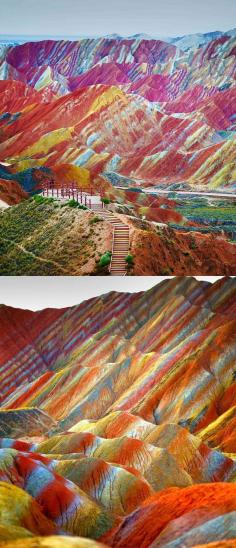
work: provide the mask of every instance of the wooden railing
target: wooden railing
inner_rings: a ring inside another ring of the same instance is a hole
[[[73,184],[73,182],[71,186],[64,185],[61,187],[55,186],[50,182],[44,184],[42,191],[43,196],[49,197],[50,196],[60,199],[61,198],[66,198],[75,200],[78,203],[82,204],[89,208],[94,210],[98,210],[105,207],[105,206],[102,200],[103,194],[100,190],[100,193],[98,190],[91,187],[87,188],[88,187],[79,187]],[[92,203],[91,196],[99,196],[101,200],[101,204]]]

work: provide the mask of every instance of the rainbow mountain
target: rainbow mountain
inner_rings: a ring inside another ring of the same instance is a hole
[[[0,306],[1,343],[0,364],[0,546],[84,547],[107,546],[125,548],[216,546],[234,547],[236,542],[236,445],[235,428],[236,414],[235,337],[236,283],[234,278],[222,278],[213,284],[188,277],[177,277],[164,281],[147,291],[134,294],[111,292],[66,309],[47,309],[36,312]]]
[[[155,187],[165,189],[182,189],[232,192],[235,187],[235,123],[236,117],[235,57],[236,51],[235,30],[224,33],[214,33],[169,39],[155,39],[140,35],[127,38],[116,36],[100,38],[85,38],[73,41],[65,40],[45,40],[18,44],[2,42],[0,52],[0,172],[2,184],[9,181],[28,192],[36,185],[35,170],[39,170],[43,176],[54,175],[63,164],[65,173],[73,167],[73,179],[77,180],[74,171],[79,170],[77,179],[81,180],[80,167],[88,170],[92,181],[98,177],[115,186]]]

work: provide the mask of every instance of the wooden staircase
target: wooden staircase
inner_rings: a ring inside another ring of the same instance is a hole
[[[113,233],[112,252],[112,256],[110,266],[110,275],[123,276],[127,274],[127,264],[125,259],[129,252],[129,227],[125,224],[117,217],[110,211],[106,210],[102,210],[99,214],[108,222],[113,225]]]
[[[59,201],[66,201],[71,198],[84,205],[94,213],[95,212],[108,222],[113,225],[112,255],[109,270],[111,275],[123,276],[127,274],[127,264],[125,259],[129,252],[129,226],[124,223],[111,211],[105,208],[100,195],[93,194],[92,188],[89,193],[85,189],[74,187],[76,188],[54,188],[53,186],[47,185],[47,187],[43,189],[42,196],[53,197]]]

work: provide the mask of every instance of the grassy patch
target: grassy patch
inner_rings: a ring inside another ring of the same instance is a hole
[[[89,224],[91,225],[95,224],[99,222],[101,222],[104,220],[100,218],[101,217],[95,216],[93,218],[89,220]]]
[[[0,213],[0,252],[1,256],[0,275],[78,275],[83,272],[80,268],[98,254],[97,246],[103,249],[104,239],[101,235],[101,244],[97,243],[96,231],[91,230],[87,216],[78,208],[61,208],[55,207],[55,203],[49,199],[37,196],[5,210]]]

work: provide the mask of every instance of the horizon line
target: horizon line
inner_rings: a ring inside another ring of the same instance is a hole
[[[18,286],[21,296],[20,301],[18,295],[16,303],[15,284],[15,280],[16,276],[9,277],[3,276],[3,281],[5,286],[4,297],[0,294],[0,307],[6,307],[16,309],[38,312],[47,308],[54,309],[68,308],[79,305],[83,302],[106,295],[111,292],[136,294],[141,291],[145,292],[165,281],[178,278],[178,276],[146,276],[144,283],[140,276],[135,276],[130,280],[125,280],[121,277],[118,282],[116,278],[104,281],[104,276],[98,276],[97,281],[96,290],[92,291],[92,287],[88,288],[87,281],[84,277],[73,277],[67,276],[59,277],[61,276],[50,277],[46,280],[44,277],[40,277],[40,285],[37,276],[33,276],[19,277]],[[212,285],[223,278],[234,278],[234,276],[202,276],[192,275],[184,277],[194,279],[200,282],[206,282]],[[61,290],[68,282],[70,289],[67,293],[67,296],[59,297]],[[39,294],[41,292],[40,298],[35,301],[36,286]],[[76,297],[72,296],[76,292]]]
[[[182,38],[186,36],[190,36],[212,34],[219,33],[226,34],[227,32],[231,32],[236,29],[234,27],[226,30],[216,29],[205,32],[201,32],[201,31],[188,34],[179,34],[166,36],[159,34],[154,35],[146,33],[139,32],[132,34],[120,34],[114,31],[109,34],[96,34],[92,35],[86,34],[71,35],[67,34],[54,34],[24,34],[20,35],[10,34],[0,34],[0,40],[17,39],[39,38],[56,39],[69,39],[73,40],[79,39],[94,38],[113,37],[130,39],[134,37],[145,36],[151,39],[173,39]]]

